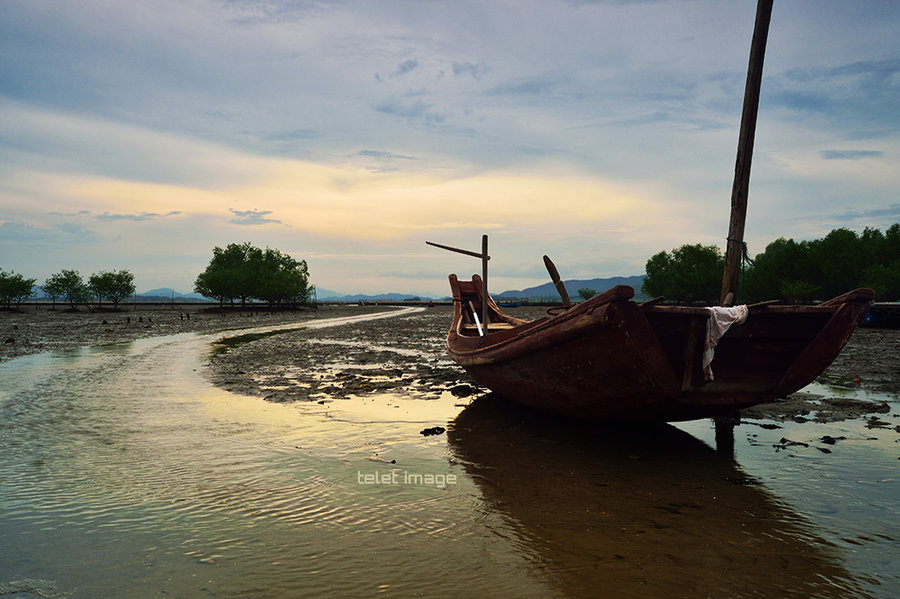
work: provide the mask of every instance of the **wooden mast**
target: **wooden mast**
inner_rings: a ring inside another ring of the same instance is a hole
[[[757,9],[746,83],[731,202],[731,210],[720,302],[723,306],[733,305],[738,288],[740,271],[744,252],[744,232],[750,174],[764,58],[773,0],[759,0]]]
[[[482,237],[482,250],[481,254],[482,268],[482,317],[485,334],[488,332],[489,319],[488,298],[488,261],[490,258],[488,252],[488,237],[485,233]]]

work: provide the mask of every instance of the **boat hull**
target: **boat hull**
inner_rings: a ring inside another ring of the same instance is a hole
[[[503,397],[527,405],[580,418],[679,421],[720,415],[785,396],[809,384],[833,361],[867,311],[872,299],[872,291],[860,289],[818,306],[785,306],[763,305],[751,308],[746,323],[734,326],[720,339],[712,365],[714,381],[705,380],[701,363],[708,311],[702,308],[644,305],[631,301],[633,289],[621,286],[572,308],[558,316],[527,322],[505,316],[492,301],[490,326],[482,337],[471,329],[469,305],[480,305],[478,276],[469,282],[450,277],[455,306],[453,323],[447,341],[448,354],[478,382]]]

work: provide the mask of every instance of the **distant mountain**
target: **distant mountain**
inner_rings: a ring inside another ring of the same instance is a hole
[[[397,302],[409,300],[420,300],[424,301],[441,299],[439,297],[429,294],[412,294],[388,293],[372,295],[360,294],[337,295],[336,292],[332,295],[323,296],[320,289],[317,288],[317,300],[324,301],[354,303],[361,302]]]
[[[599,278],[587,280],[572,280],[564,281],[565,288],[571,298],[575,301],[578,297],[578,290],[585,288],[591,289],[599,293],[607,290],[617,285],[627,285],[633,287],[635,291],[635,299],[639,301],[651,299],[640,290],[646,274],[637,276],[604,278]],[[508,299],[519,298],[523,299],[534,298],[559,298],[559,294],[551,281],[542,285],[521,290],[513,290],[505,291],[499,294],[492,294],[492,297]]]
[[[191,302],[200,301],[213,301],[195,292],[185,294],[175,291],[171,288],[157,288],[151,290],[136,294],[136,296],[139,300],[150,301],[170,301],[174,299],[176,301],[187,301]]]
[[[332,298],[342,297],[342,294],[323,288],[317,286],[315,290],[316,296],[319,300],[326,299],[334,299]]]
[[[321,301],[354,303],[361,302],[398,302],[408,300],[448,300],[450,296],[438,296],[426,293],[343,294],[320,287],[316,287],[316,300]],[[600,293],[616,285],[629,285],[635,289],[635,299],[639,301],[649,299],[640,289],[645,275],[620,277],[565,281],[565,286],[571,298],[578,299],[578,289],[589,288]],[[139,293],[124,301],[171,302],[210,302],[215,301],[194,292],[180,293],[172,288],[164,287],[153,289]],[[559,296],[553,284],[549,282],[542,285],[521,290],[510,290],[497,294],[492,292],[492,297],[499,299],[514,299],[558,298]],[[47,300],[40,288],[36,285],[34,299]]]
[[[315,298],[320,301],[356,303],[360,301],[369,302],[379,301],[386,302],[394,302],[418,298],[424,300],[437,299],[434,295],[422,294],[385,293],[375,295],[357,294],[350,294],[342,295],[333,291],[317,287]],[[173,301],[187,301],[191,302],[198,301],[215,301],[196,293],[182,294],[170,288],[157,288],[137,294],[138,301]]]
[[[175,291],[171,288],[158,288],[136,294],[125,299],[124,302],[140,301],[153,302],[168,302],[172,301],[181,302],[201,302],[214,301],[199,294],[193,292],[185,294]],[[33,299],[41,301],[49,301],[49,298],[39,286],[35,285],[33,289]],[[57,298],[57,301],[62,302],[64,298]]]

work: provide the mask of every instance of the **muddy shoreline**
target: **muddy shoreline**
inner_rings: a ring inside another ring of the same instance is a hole
[[[319,331],[299,330],[225,347],[211,356],[206,374],[215,384],[235,392],[259,396],[274,402],[326,401],[377,392],[434,397],[448,391],[461,399],[487,392],[446,356],[444,342],[451,315],[450,307],[440,306],[412,315]],[[821,383],[851,390],[862,388],[877,393],[900,396],[900,331],[859,329],[836,361],[819,379]],[[890,412],[890,406],[885,401],[865,401],[839,396],[796,393],[789,398],[742,411],[742,419],[802,422],[808,421],[829,422],[866,417],[875,419]],[[517,315],[528,320],[543,315],[542,308],[519,309]]]
[[[307,328],[263,334],[237,335],[213,345],[204,365],[204,374],[213,384],[236,393],[258,396],[273,402],[326,401],[381,392],[434,399],[448,392],[461,399],[486,392],[445,355],[444,342],[452,308],[439,305],[401,316],[320,329]],[[44,309],[0,313],[0,361],[31,353],[129,341],[140,338],[188,332],[212,332],[284,324],[394,310],[385,306],[330,305],[290,312],[254,310],[219,312],[197,306],[164,306],[129,306],[120,311],[74,313]],[[900,395],[900,330],[858,329],[837,359],[817,381],[837,389],[859,389],[895,397]],[[865,417],[875,423],[892,410],[886,401],[864,401],[836,394],[795,393],[788,399],[745,410],[741,417],[749,419],[831,422]],[[528,319],[544,314],[539,308],[520,308],[515,315]]]
[[[385,310],[386,307],[346,305],[322,305],[318,307],[284,311],[270,311],[266,309],[221,309],[203,305],[177,304],[129,304],[117,310],[106,309],[89,311],[81,307],[73,312],[58,304],[55,310],[45,305],[26,305],[17,310],[0,312],[0,362],[18,356],[57,350],[67,350],[87,346],[126,342],[143,338],[191,332],[205,333],[339,317]]]
[[[214,384],[235,392],[259,396],[273,402],[324,401],[377,392],[435,398],[448,391],[459,397],[465,397],[481,391],[464,371],[448,358],[444,349],[444,341],[451,314],[451,307],[437,306],[411,314],[319,330],[303,329],[241,342],[237,339],[215,344],[205,373]]]

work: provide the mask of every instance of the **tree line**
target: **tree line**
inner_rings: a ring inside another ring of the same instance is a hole
[[[80,304],[85,304],[95,298],[101,307],[104,300],[111,301],[116,308],[119,302],[135,292],[134,275],[127,270],[93,273],[86,283],[77,270],[63,270],[47,278],[41,288],[45,295],[51,298],[55,308],[56,299],[64,299],[73,309]],[[0,300],[9,310],[14,302],[17,305],[33,296],[36,279],[27,278],[19,273],[0,271]]]
[[[867,287],[874,290],[879,301],[900,301],[900,224],[894,224],[884,231],[868,227],[860,234],[846,228],[834,229],[823,238],[807,241],[779,238],[768,245],[765,251],[746,261],[742,277],[741,301],[750,302],[779,299],[791,302],[812,302],[826,300],[858,287]],[[648,260],[643,288],[646,293],[680,302],[718,304],[725,258],[717,246],[694,244],[658,253]]]
[[[212,260],[195,281],[194,290],[205,297],[218,300],[220,304],[240,300],[243,307],[250,300],[264,301],[273,307],[295,307],[308,302],[314,288],[309,283],[308,267],[304,260],[297,260],[278,250],[267,248],[263,250],[248,243],[228,245],[225,249],[214,247]],[[109,301],[115,309],[120,302],[135,293],[134,275],[126,270],[94,273],[85,281],[78,271],[65,269],[48,277],[40,288],[55,306],[57,300],[66,301],[72,309],[95,299],[101,307],[104,301]],[[10,309],[13,304],[17,305],[33,297],[36,280],[17,273],[0,270],[0,303]]]

